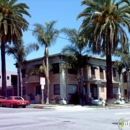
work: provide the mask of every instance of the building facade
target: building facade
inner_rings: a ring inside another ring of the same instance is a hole
[[[73,103],[75,104],[79,102],[78,93],[78,78],[76,72],[72,69],[61,69],[63,68],[64,60],[65,56],[61,54],[57,54],[49,56],[49,64],[50,68],[49,75],[50,82],[49,87],[49,101],[52,102],[58,103],[60,99],[65,98],[68,100],[68,103]],[[105,101],[107,96],[106,79],[106,63],[105,59],[102,58],[90,57],[88,63],[89,61],[89,65],[86,66],[83,70],[84,83],[83,88],[84,98],[86,102],[90,99],[88,98],[91,97],[95,99],[103,98]],[[43,58],[39,58],[31,60],[25,62],[22,67],[23,87],[23,93],[26,99],[32,100],[36,103],[41,103],[41,99],[42,91],[44,91],[44,100],[46,97],[46,87],[43,88],[45,89],[41,89],[40,80],[41,76],[35,75],[27,75],[27,70],[31,69],[29,68],[37,67],[37,68],[41,65],[42,65]],[[112,74],[113,86],[113,93],[115,97],[121,92],[119,91],[124,91],[120,86],[118,70],[117,72],[116,68],[112,68],[113,76]]]
[[[15,72],[7,71],[6,74],[6,78],[7,92],[7,96],[16,95],[17,95],[17,72]],[[1,96],[2,82],[2,75],[0,71],[0,94]]]

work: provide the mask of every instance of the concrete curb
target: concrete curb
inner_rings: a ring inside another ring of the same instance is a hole
[[[119,107],[110,107],[107,109],[119,109],[130,108],[130,106],[123,106]]]
[[[42,106],[35,106],[32,108],[43,109],[45,108]]]
[[[36,106],[27,106],[27,108],[28,108],[41,109],[55,109],[55,107],[50,107],[38,105],[34,105]]]
[[[59,105],[53,106],[45,106],[39,105],[35,104],[37,105],[30,105],[26,107],[28,108],[43,109],[58,110],[85,110],[100,109],[121,109],[130,108],[130,106],[112,106],[106,107],[108,106],[102,107],[95,107],[97,106],[93,107],[89,106],[87,107],[83,106],[85,107],[79,106],[57,106]]]

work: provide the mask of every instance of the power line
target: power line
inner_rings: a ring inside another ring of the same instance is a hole
[[[64,37],[57,36],[57,38],[60,38],[68,41],[70,40]],[[16,20],[9,18],[3,17],[6,19],[12,20],[18,22],[18,24],[21,23],[17,20]],[[27,28],[29,29],[25,29],[32,32],[35,30],[31,29]],[[35,25],[29,24],[30,26],[34,26]],[[9,25],[13,25],[8,23],[7,23]],[[98,47],[100,47],[99,44]],[[3,23],[5,22],[0,22]],[[25,22],[20,22],[23,23]]]
[[[20,21],[9,18],[3,17],[6,19],[12,20],[18,22],[19,25],[19,22]],[[58,36],[57,38],[61,38],[62,39],[70,41],[68,40],[70,39],[66,39],[68,38]],[[35,30],[31,29],[30,30],[29,28],[25,30],[32,31],[33,32]],[[35,25],[29,24],[30,26],[34,26]],[[7,23],[9,25],[13,25],[8,23]],[[5,22],[0,22],[0,23],[4,23]],[[25,22],[20,22],[23,23]]]

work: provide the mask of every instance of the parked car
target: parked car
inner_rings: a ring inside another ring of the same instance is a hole
[[[91,102],[92,105],[102,105],[102,101],[98,99],[92,99]]]
[[[10,96],[6,98],[0,98],[0,107],[4,107],[3,106],[14,108],[12,107],[19,107],[20,106],[24,108],[28,105],[29,105],[29,101],[27,100],[23,100],[25,99],[20,96]]]

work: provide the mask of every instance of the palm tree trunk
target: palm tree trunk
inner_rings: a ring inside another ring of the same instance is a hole
[[[21,96],[23,96],[23,88],[22,79],[22,75],[21,68],[20,66],[19,71],[20,75],[19,73],[20,77],[20,84],[21,92]]]
[[[79,101],[80,105],[84,105],[84,100],[83,95],[84,97],[83,92],[83,68],[82,68],[78,70],[78,79],[77,77],[78,83],[78,89]]]
[[[19,91],[20,93],[19,87],[20,89],[20,75],[19,68],[17,68],[17,96],[20,96]]]
[[[47,93],[46,104],[49,104],[49,83],[47,79]],[[49,70],[48,61],[48,57],[47,55],[46,60],[47,72],[47,77],[49,77]]]
[[[1,59],[2,63],[1,67],[2,75],[2,94],[3,96],[7,96],[6,88],[7,90],[6,85],[6,66],[5,53],[5,41],[2,37],[1,46]]]
[[[107,99],[112,99],[113,97],[113,90],[112,77],[112,64],[111,51],[111,45],[110,41],[106,43],[106,68],[107,68],[106,72],[106,76],[107,82],[106,80],[107,84],[106,83],[107,90]]]
[[[49,65],[48,61],[49,63],[48,58],[49,52],[48,51],[48,47],[46,46],[45,50],[46,64],[46,78],[47,76],[46,84],[47,88],[46,99],[46,104],[49,104],[49,79],[48,81],[49,77]]]
[[[121,94],[124,98],[124,92],[123,81],[124,83],[123,78],[123,73],[121,72],[120,76],[120,80],[121,86],[120,84],[121,90]]]
[[[83,68],[81,68],[80,73],[80,78],[81,76],[80,80],[81,78],[80,83],[80,93],[81,101],[81,105],[85,105],[84,102],[83,87]]]

